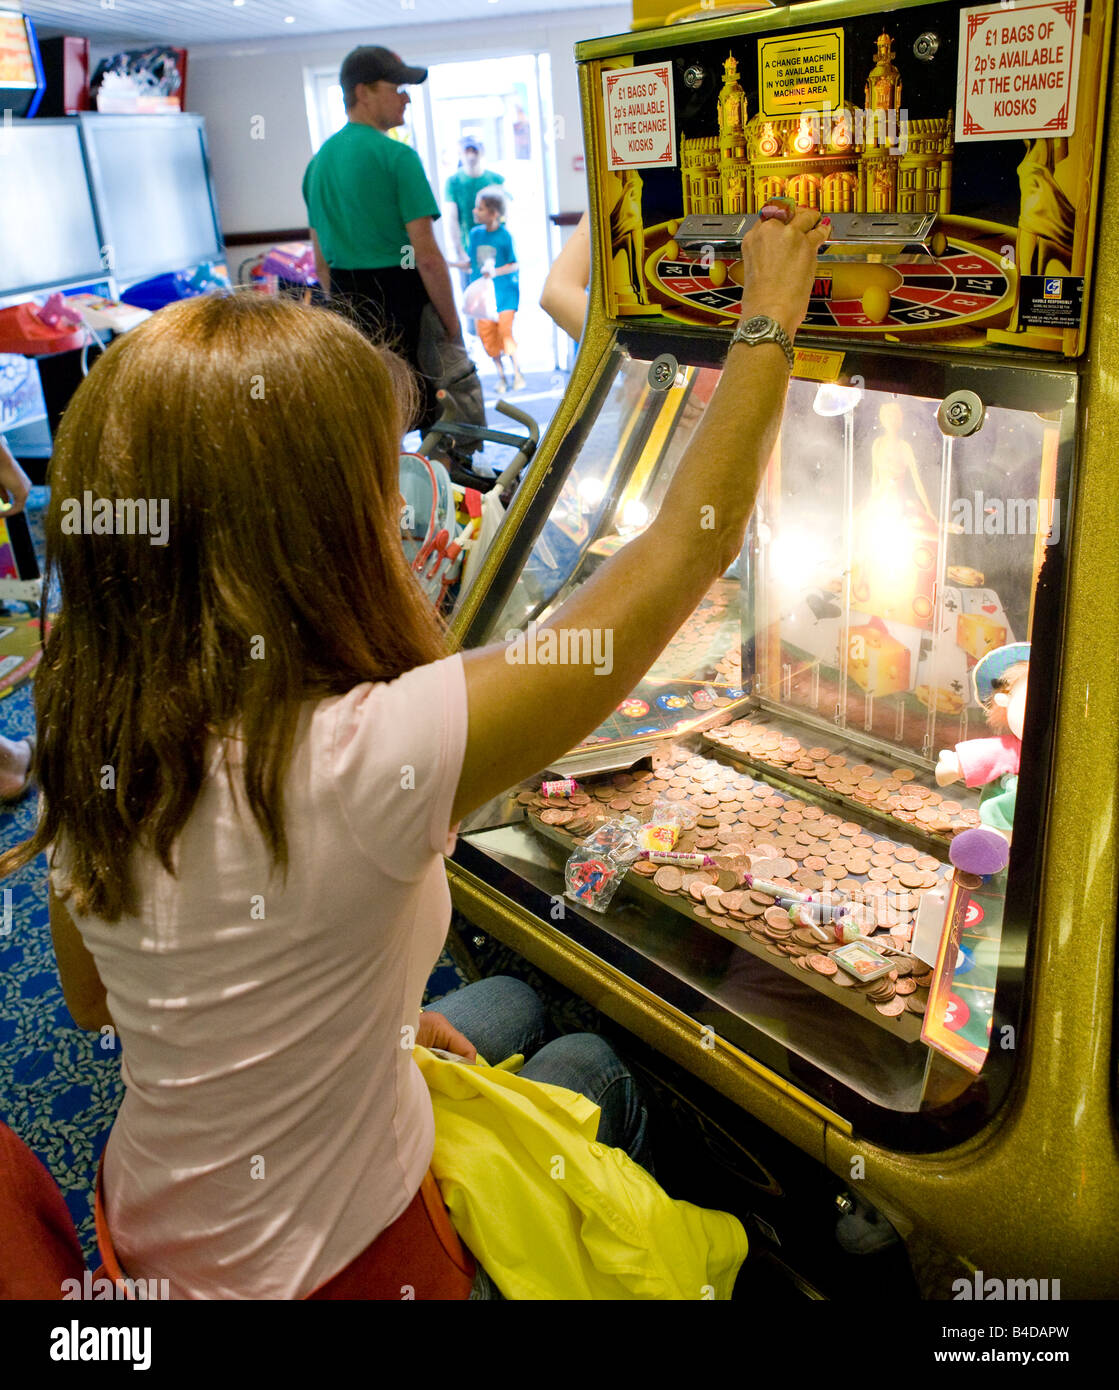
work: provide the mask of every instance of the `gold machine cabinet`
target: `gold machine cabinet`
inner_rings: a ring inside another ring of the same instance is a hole
[[[560,766],[589,792],[571,821],[636,812],[643,788],[699,802],[689,845],[731,855],[759,851],[804,875],[822,821],[835,843],[814,860],[878,911],[875,882],[901,894],[879,932],[920,932],[923,895],[945,890],[952,837],[991,815],[985,792],[936,780],[939,754],[985,734],[983,659],[1029,642],[1029,680],[1009,870],[978,890],[945,991],[955,1035],[934,1046],[927,1016],[885,1015],[805,969],[780,931],[774,941],[717,911],[632,873],[606,914],[553,908],[564,897],[563,861],[579,838],[541,820],[533,783],[513,790],[466,824],[448,871],[457,907],[477,923],[864,1194],[901,1232],[925,1296],[945,1297],[960,1274],[1059,1279],[1062,1298],[1119,1296],[1119,1193],[1113,1040],[1119,792],[1119,489],[1119,382],[1114,304],[1119,302],[1119,105],[1112,90],[1113,7],[1100,0],[1054,5],[1048,44],[999,21],[1015,11],[901,1],[885,11],[861,3],[810,4],[598,39],[578,45],[593,250],[588,321],[566,395],[454,626],[465,646],[501,639],[543,617],[653,514],[714,384],[739,309],[741,265],[687,240],[688,219],[752,212],[777,192],[845,219],[895,220],[894,239],[822,265],[798,348],[784,427],[741,555],[630,698]],[[968,436],[945,433],[942,407],[960,391],[980,398],[983,426]],[[1076,85],[1061,108],[1048,100],[1071,75],[1060,38],[1072,45]],[[898,239],[896,218],[924,218],[915,245]]]

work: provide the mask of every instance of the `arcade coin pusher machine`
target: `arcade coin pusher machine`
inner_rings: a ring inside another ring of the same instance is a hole
[[[467,822],[448,870],[462,911],[825,1167],[887,1215],[911,1247],[948,1253],[917,1275],[931,1295],[948,1267],[1063,1277],[1066,1294],[1119,1292],[1119,1188],[1106,1057],[1115,950],[1116,624],[1115,385],[1100,361],[1114,347],[1117,243],[1116,111],[1108,109],[1111,7],[1096,0],[968,7],[940,4],[808,4],[599,39],[578,45],[593,242],[590,314],[569,391],[457,625],[466,646],[528,633],[653,516],[718,380],[742,294],[738,240],[774,194],[822,210],[833,222],[797,347],[783,425],[740,553],[637,687],[580,747]],[[594,829],[668,801],[684,812],[675,850],[705,857],[688,865],[635,861],[604,913],[565,893],[564,861]],[[864,940],[892,965],[868,980],[836,964],[837,933],[786,908],[807,893],[854,905]],[[976,863],[964,850],[977,827],[1010,851]],[[984,776],[957,777],[995,744],[1010,756]],[[544,794],[543,780],[574,779],[573,795]]]

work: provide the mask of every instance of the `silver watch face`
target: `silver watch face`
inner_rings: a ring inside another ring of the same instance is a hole
[[[743,336],[754,337],[767,333],[771,327],[771,321],[765,316],[754,316],[741,326],[740,332]]]

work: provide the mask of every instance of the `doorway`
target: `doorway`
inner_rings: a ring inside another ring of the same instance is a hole
[[[548,216],[557,206],[553,141],[553,113],[550,56],[545,53],[434,64],[423,88],[413,90],[413,126],[415,145],[442,206],[447,180],[459,168],[460,138],[471,134],[484,145],[483,167],[502,175],[508,199],[507,225],[514,243],[519,269],[520,302],[515,328],[524,373],[556,373],[557,343],[554,325],[538,306],[544,281],[556,249]],[[489,397],[494,377],[492,368],[479,348],[480,371]],[[457,297],[461,301],[459,276],[451,274]]]

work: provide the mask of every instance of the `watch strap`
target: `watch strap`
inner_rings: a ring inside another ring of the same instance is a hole
[[[752,315],[747,319],[740,321],[732,338],[732,346],[736,343],[744,343],[749,346],[753,346],[772,341],[781,348],[791,372],[795,366],[795,356],[792,344],[786,332],[776,320],[767,315]],[[744,331],[747,324],[758,319],[764,319],[768,326],[764,336],[756,338],[746,335]]]

